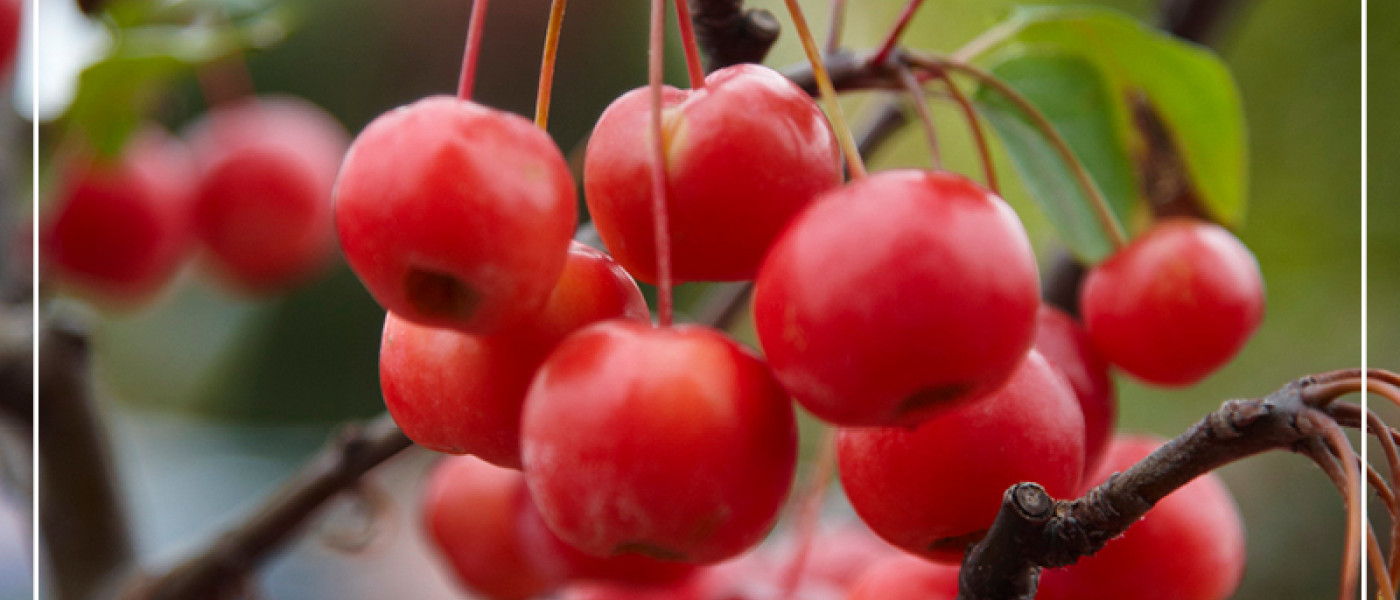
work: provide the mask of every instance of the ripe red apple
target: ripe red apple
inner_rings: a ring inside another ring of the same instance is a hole
[[[1122,536],[1108,542],[1098,553],[1066,568],[1044,570],[1037,599],[1046,600],[1223,600],[1232,596],[1238,587],[1245,567],[1245,543],[1242,519],[1228,490],[1216,474],[1206,474],[1166,496]],[[1160,447],[1164,440],[1135,436],[1118,436],[1108,445],[1102,465],[1086,484],[1098,485],[1114,472],[1123,471]]]
[[[381,305],[408,321],[429,326],[454,328],[472,334],[489,334],[525,320],[542,307],[560,274],[577,220],[576,191],[563,156],[548,135],[524,118],[451,97],[430,97],[378,117],[356,138],[344,160],[335,189],[335,220],[341,247],[351,267]]]
[[[1075,492],[1084,473],[1084,423],[1080,409],[1065,380],[1033,349],[1004,387],[988,396],[947,409],[916,428],[848,428],[839,433],[838,454],[841,482],[855,511],[876,534],[907,551],[950,564],[960,561],[967,546],[981,538],[996,517],[1006,488],[1026,480],[1042,484],[1054,496]]]
[[[1017,216],[999,197],[967,179],[951,173],[903,170],[878,173],[829,193],[797,218],[777,241],[758,275],[754,295],[754,319],[761,344],[783,386],[814,415],[838,425],[914,425],[941,409],[994,390],[1006,380],[1032,344],[1039,301],[1037,270],[1030,243]]]
[[[563,272],[543,309],[524,323],[490,336],[476,336],[449,329],[426,327],[403,320],[391,312],[386,315],[379,362],[381,388],[390,414],[410,438],[420,445],[440,452],[473,454],[501,467],[521,467],[519,430],[522,404],[534,373],[557,344],[568,334],[593,322],[616,317],[648,322],[647,304],[635,282],[605,254],[574,241],[569,252]]]
[[[1074,393],[1084,414],[1086,438],[1085,474],[1094,469],[1112,432],[1116,413],[1116,397],[1107,362],[1099,356],[1088,335],[1074,318],[1052,306],[1045,305],[1039,310],[1037,335],[1034,346],[1057,371],[1064,376]]]
[[[521,431],[525,477],[546,521],[560,537],[586,553],[602,556],[631,552],[694,563],[712,563],[736,555],[761,540],[772,525],[791,485],[796,459],[796,433],[792,406],[762,360],[715,330],[694,326],[658,328],[634,322],[616,320],[595,324],[568,337],[547,360],[532,383],[525,405]]]
[[[0,0],[0,81],[8,80],[13,72],[21,38],[21,31],[23,7],[27,3],[22,0]]]
[[[492,466],[474,457],[462,456],[441,459],[429,476],[423,506],[426,529],[434,545],[458,579],[465,587],[495,600],[524,600],[552,590],[567,581],[569,564],[557,542],[541,532],[539,520],[519,472]]]
[[[520,472],[492,466],[472,456],[460,456],[443,458],[430,473],[425,496],[424,511],[427,528],[435,547],[442,553],[461,582],[481,594],[504,600],[539,596],[569,582],[595,582],[628,587],[668,587],[685,580],[694,569],[690,565],[664,562],[637,555],[607,558],[589,557],[568,546],[548,529],[542,519]]]
[[[254,294],[279,292],[303,282],[328,265],[336,252],[331,214],[331,191],[348,142],[348,135],[334,118],[309,102],[291,97],[261,97],[241,100],[217,106],[188,130],[187,138],[200,164],[201,173],[194,212],[196,228],[217,272],[239,289]]]
[[[1180,218],[1162,221],[1090,272],[1081,291],[1081,308],[1087,330],[1101,353],[1112,363],[1145,382],[1167,386],[1185,386],[1200,381],[1233,358],[1261,323],[1264,310],[1264,286],[1257,261],[1244,245],[1221,226],[1196,220]]]
[[[99,300],[118,305],[131,305],[146,299],[167,282],[186,255],[192,241],[190,215],[195,169],[186,147],[159,128],[150,125],[136,134],[127,144],[120,156],[108,159],[81,152],[61,157],[55,194],[44,215],[41,231],[41,256],[51,275],[69,288]]]
[[[958,593],[958,581],[960,570],[958,566],[933,563],[923,559],[907,555],[890,556],[869,569],[852,589],[849,600],[956,600]]]
[[[841,157],[835,137],[822,112],[806,93],[774,70],[752,63],[715,70],[701,90],[664,89],[663,102],[673,274],[678,281],[751,279],[773,240],[796,214],[822,192],[838,187],[842,181]],[[585,197],[594,222],[606,246],[623,266],[643,281],[657,282],[651,178],[650,99],[648,88],[639,88],[621,96],[604,111],[589,141],[584,166]]]

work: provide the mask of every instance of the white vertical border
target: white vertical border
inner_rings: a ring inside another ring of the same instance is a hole
[[[40,159],[38,87],[41,44],[38,40],[40,17],[39,5],[41,0],[30,0],[31,55],[31,149],[32,153],[31,256],[32,349],[31,478],[31,588],[34,600],[40,600],[40,565],[41,561],[39,488],[40,484],[39,452],[40,444],[39,415],[39,373],[40,313],[38,300],[39,286],[39,217]]]
[[[1369,464],[1367,420],[1363,415],[1370,414],[1367,389],[1368,349],[1368,288],[1367,284],[1368,266],[1368,241],[1367,224],[1368,202],[1368,104],[1368,0],[1362,0],[1361,19],[1361,163],[1360,175],[1361,179],[1361,262],[1361,318],[1360,322],[1361,378],[1362,387],[1361,398],[1362,413],[1360,442],[1362,465]],[[1369,522],[1368,494],[1369,482],[1362,476],[1359,502],[1362,510],[1362,529],[1358,536],[1360,543],[1360,598],[1367,599],[1368,563],[1366,527]]]

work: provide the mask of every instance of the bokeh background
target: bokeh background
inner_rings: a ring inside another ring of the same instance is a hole
[[[102,410],[111,427],[116,461],[142,558],[152,562],[171,560],[236,520],[345,422],[382,412],[375,364],[383,313],[344,266],[285,298],[251,301],[220,290],[193,265],[154,304],[132,313],[93,309],[95,366]],[[1352,2],[1243,2],[1212,43],[1232,68],[1242,93],[1250,138],[1249,211],[1238,233],[1258,256],[1269,291],[1265,324],[1236,361],[1200,386],[1164,392],[1119,378],[1121,429],[1173,437],[1227,398],[1263,395],[1300,375],[1360,364],[1360,7]],[[257,90],[302,95],[331,111],[354,133],[381,112],[427,95],[454,92],[470,5],[464,0],[291,0],[299,11],[298,27],[283,44],[247,57]],[[1303,458],[1275,452],[1222,470],[1247,522],[1249,561],[1239,599],[1318,598],[1335,594],[1344,534],[1343,502],[1322,474]],[[261,581],[269,598],[463,598],[425,545],[418,525],[417,489],[430,456],[417,452],[373,475],[397,502],[372,544],[348,555],[309,536],[272,564]],[[551,131],[566,152],[575,149],[604,107],[619,94],[644,82],[646,3],[572,1],[562,40]],[[1400,220],[1393,200],[1400,181],[1400,120],[1382,107],[1399,92],[1396,77],[1372,77],[1372,87],[1371,347],[1373,364],[1400,367],[1400,328],[1395,299],[1400,297]],[[522,114],[531,113],[548,0],[493,2],[477,87],[478,101]],[[996,0],[936,0],[927,4],[908,32],[909,45],[934,51],[951,51],[1006,15],[1015,2]],[[902,6],[901,0],[852,1],[845,42],[856,49],[874,46]],[[46,21],[73,26],[39,34],[44,44],[64,44],[79,56],[97,30],[72,15],[71,0],[39,0]],[[949,168],[977,175],[976,158],[953,110],[935,105]],[[182,79],[174,85],[153,116],[176,129],[205,109],[195,81]],[[872,168],[928,165],[922,137],[911,129],[898,135],[870,161]],[[1058,246],[1053,231],[1014,182],[1006,195],[1022,215],[1046,264]],[[41,70],[47,116],[61,112],[67,69]],[[1373,29],[1372,48],[1400,65],[1400,32],[1394,26]],[[803,59],[789,25],[767,64],[788,66]],[[342,503],[319,526],[322,532],[362,527],[353,506]],[[1151,0],[1101,1],[1155,23],[1158,2]],[[1372,22],[1400,23],[1397,4],[1382,2],[1372,5]],[[825,33],[826,0],[804,1],[819,35]],[[683,82],[679,50],[672,44],[670,81]],[[859,122],[866,99],[853,96],[848,105]],[[784,15],[779,0],[749,2]],[[1004,155],[997,154],[1000,173],[1013,173]],[[735,332],[752,343],[746,324]]]

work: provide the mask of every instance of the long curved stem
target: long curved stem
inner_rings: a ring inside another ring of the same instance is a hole
[[[474,0],[470,20],[468,34],[465,46],[462,69],[458,89],[458,97],[463,100],[472,100],[482,37],[484,32],[485,16],[490,0]]]
[[[852,179],[860,179],[866,176],[866,169],[852,133],[847,123],[839,100],[821,54],[797,0],[785,0],[789,12],[794,22],[807,57],[812,66],[817,85],[827,109],[828,115],[844,153]]]
[[[825,50],[826,54],[834,54],[840,50],[842,37],[844,28],[846,5],[846,0],[830,0],[830,24],[826,41]]]
[[[543,130],[547,129],[558,49],[567,0],[553,0],[549,22],[547,27],[539,79],[534,121],[537,126]]]
[[[999,184],[995,170],[986,133],[983,128],[974,106],[945,70],[937,74],[943,81],[948,89],[950,95],[958,105],[963,113],[974,138],[984,172],[984,178],[988,188],[997,194],[1001,194]]]
[[[1046,138],[1069,166],[1079,184],[1088,198],[1098,221],[1115,248],[1121,248],[1127,244],[1126,234],[1108,204],[1106,200],[1066,141],[1043,114],[1025,97],[993,75],[976,67],[954,60],[910,54],[906,54],[906,59],[913,65],[938,71],[955,71],[971,77],[992,88],[1011,101],[1034,122],[1035,126]]]
[[[897,70],[909,100],[918,117],[930,151],[931,159],[934,168],[939,170],[943,168],[939,143],[934,122],[928,106],[928,99],[923,86],[907,66],[900,65]]]
[[[651,106],[649,127],[651,135],[653,161],[651,165],[654,238],[657,262],[658,282],[658,316],[660,325],[664,327],[672,324],[673,312],[673,299],[668,212],[666,161],[664,133],[662,119],[662,99],[664,68],[664,34],[665,0],[653,0],[650,29],[649,72],[649,86]]]

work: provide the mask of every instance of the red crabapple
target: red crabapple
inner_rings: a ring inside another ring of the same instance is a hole
[[[0,0],[0,80],[7,80],[13,71],[21,37],[21,30],[23,6],[28,3],[21,0]]]
[[[1056,370],[1063,375],[1073,391],[1084,414],[1086,439],[1085,471],[1093,471],[1112,432],[1116,410],[1116,397],[1106,361],[1098,355],[1088,335],[1074,318],[1053,306],[1045,305],[1039,310],[1037,335],[1034,346]]]
[[[841,482],[856,513],[882,538],[908,551],[942,562],[959,562],[967,546],[981,538],[994,519],[1006,488],[1022,481],[1038,482],[1056,496],[1076,490],[1083,475],[1084,427],[1082,414],[1067,384],[1034,349],[1002,388],[987,396],[941,412],[916,428],[843,428],[837,441]]]
[[[380,381],[387,408],[399,426],[419,445],[440,452],[473,454],[499,466],[520,468],[519,428],[522,404],[534,373],[555,346],[571,332],[593,322],[614,318],[649,321],[647,305],[635,282],[605,254],[575,241],[570,248],[563,272],[543,309],[524,323],[490,336],[476,336],[453,330],[420,326],[387,312],[380,352]]]
[[[718,70],[708,76],[704,88],[693,90],[664,89],[663,103],[673,270],[677,281],[752,279],[770,244],[793,217],[819,194],[839,186],[842,179],[839,149],[828,122],[809,96],[779,73],[761,65],[743,64]],[[623,94],[604,111],[588,143],[584,169],[585,198],[600,235],[619,263],[643,281],[657,282],[650,167],[653,161],[649,142],[650,96],[646,87]]]
[[[960,570],[958,566],[932,563],[923,559],[907,555],[892,556],[869,568],[853,587],[848,600],[956,600],[959,586],[958,581]]]
[[[798,217],[776,242],[758,274],[754,295],[755,324],[762,345],[782,385],[815,416],[839,425],[914,425],[946,406],[990,392],[1005,382],[1032,344],[1039,297],[1037,270],[1029,240],[1016,214],[997,196],[963,177],[949,173],[903,170],[878,173],[829,193]]]
[[[429,477],[423,506],[426,528],[435,546],[463,585],[495,600],[524,600],[553,589],[567,580],[568,563],[555,541],[546,536],[529,534],[544,529],[535,524],[539,521],[520,472],[491,466],[473,456],[447,457],[438,463]]]
[[[214,107],[207,116],[191,127],[186,136],[200,164],[201,173],[194,211],[196,232],[207,248],[216,270],[236,287],[254,295],[280,291],[304,281],[329,263],[336,249],[331,213],[331,192],[349,137],[336,119],[308,101],[290,97],[260,97],[241,100]]]
[[[492,598],[530,598],[572,581],[590,581],[637,587],[666,586],[685,579],[694,568],[690,565],[663,562],[640,556],[598,558],[586,556],[564,543],[544,523],[519,471],[492,466],[472,456],[455,456],[440,460],[429,478],[424,507],[427,529],[437,549],[445,556],[462,583]]]
[[[1095,344],[1106,359],[1143,381],[1166,386],[1186,386],[1201,380],[1232,359],[1261,323],[1264,309],[1264,286],[1257,261],[1242,243],[1221,226],[1180,217],[1162,221],[1090,272],[1081,291],[1081,307],[1086,327]]]
[[[430,97],[379,116],[357,137],[346,156],[335,189],[335,221],[341,247],[351,267],[381,306],[407,320],[427,326],[450,327],[469,333],[488,334],[527,319],[543,305],[560,274],[577,220],[576,192],[564,158],[549,136],[521,117],[450,97]]]
[[[537,373],[526,400],[521,431],[525,477],[546,521],[561,538],[587,553],[602,556],[631,552],[694,563],[710,563],[732,557],[760,541],[774,522],[792,482],[796,457],[796,435],[793,408],[761,359],[715,330],[694,326],[663,328],[627,321],[608,321],[585,328],[563,341]]]
[[[60,166],[55,197],[45,216],[41,232],[42,258],[58,280],[80,292],[116,304],[134,304],[150,296],[170,278],[185,257],[192,241],[190,209],[195,169],[186,147],[153,125],[142,130],[128,142],[121,156],[110,160],[84,154],[65,157]]]
[[[1166,496],[1122,536],[1108,542],[1098,553],[1066,568],[1048,569],[1043,573],[1038,598],[1044,600],[1222,600],[1233,595],[1240,582],[1245,564],[1245,541],[1242,521],[1231,495],[1217,475],[1208,473]],[[1109,444],[1101,467],[1085,485],[1102,483],[1113,472],[1121,472],[1162,446],[1163,440],[1136,436],[1118,436]]]

